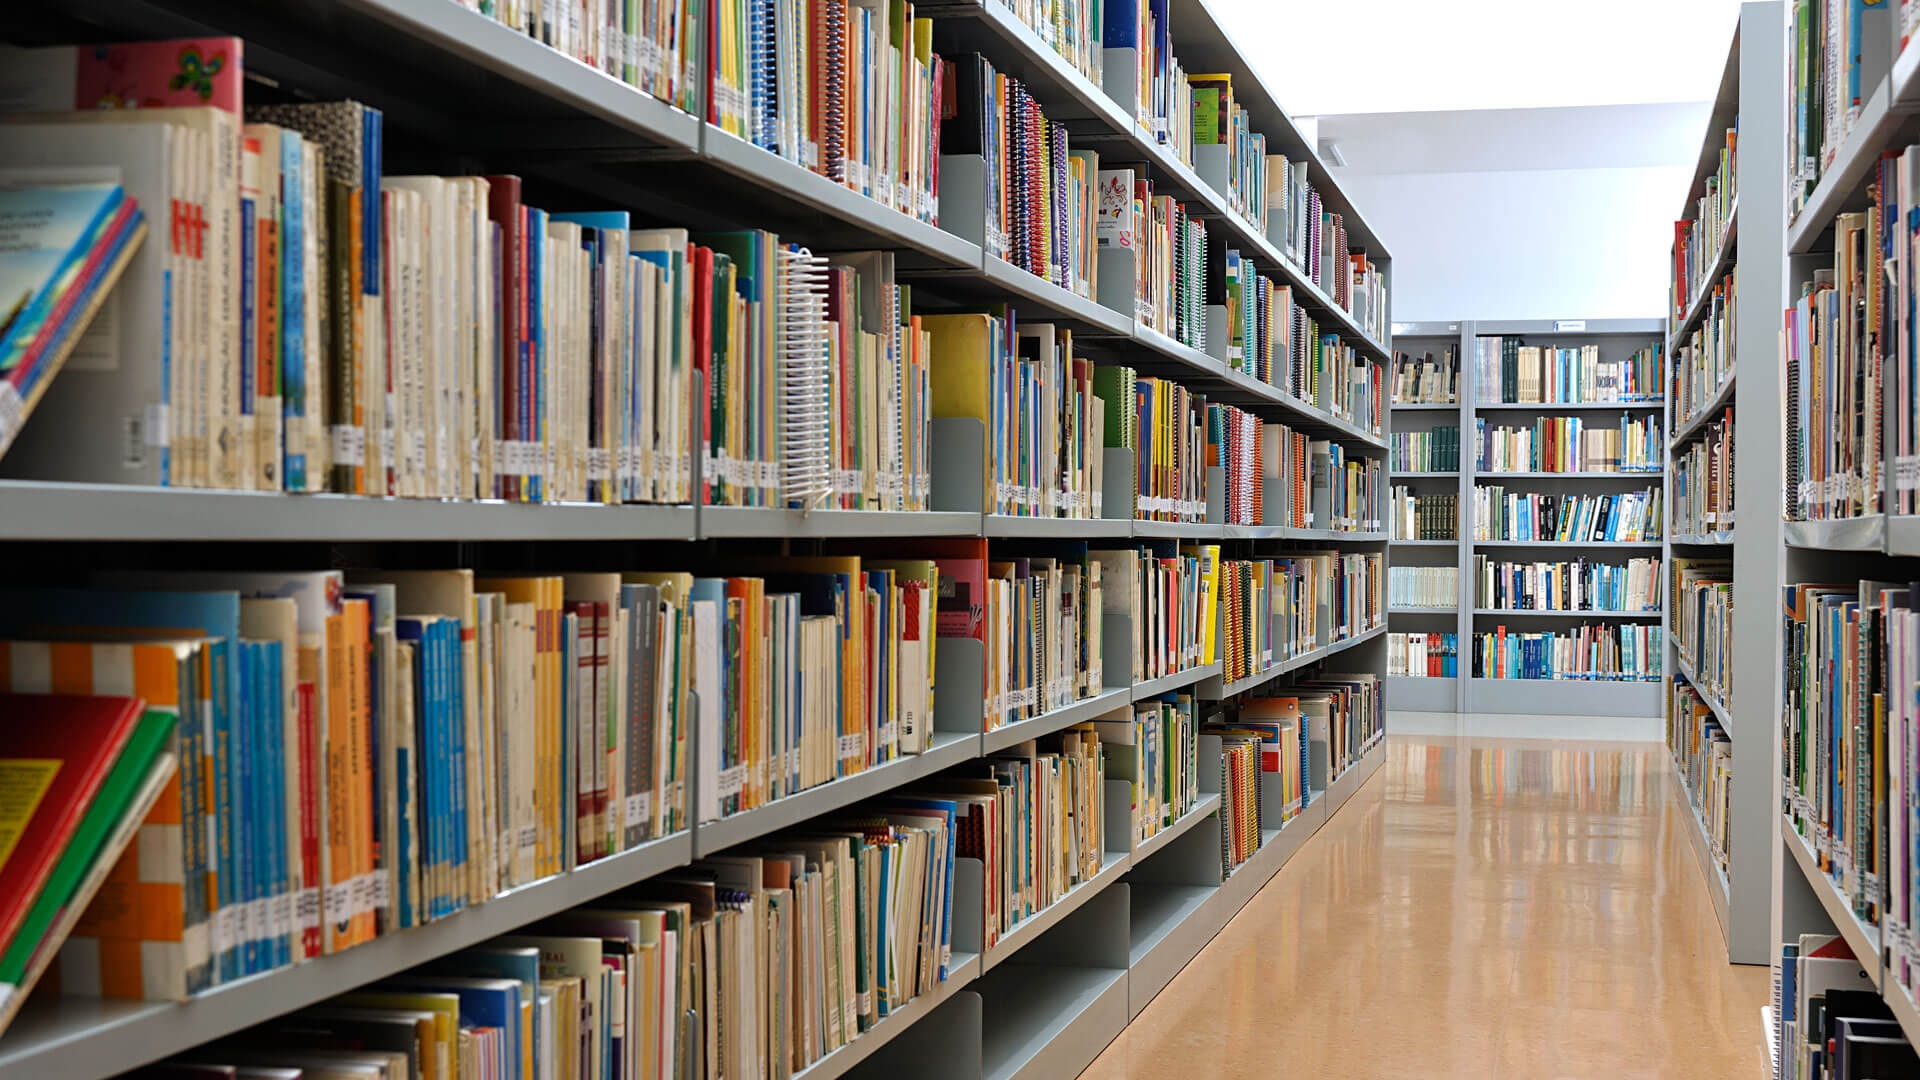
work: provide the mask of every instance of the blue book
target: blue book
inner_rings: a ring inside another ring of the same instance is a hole
[[[280,143],[274,150],[280,157],[282,246],[280,265],[281,359],[283,430],[291,433],[306,417],[305,295],[306,289],[304,268],[306,216],[302,139],[298,131],[282,128]],[[288,491],[307,490],[307,460],[302,441],[295,439],[285,439],[282,468],[283,484]]]
[[[511,1064],[510,1076],[517,1071],[521,1058],[521,980],[516,977],[494,978],[448,974],[405,974],[378,983],[375,989],[393,992],[418,993],[451,993],[459,998],[459,1023],[462,1028],[473,1027],[495,1028],[505,1032],[506,1057]]]
[[[938,813],[946,820],[945,834],[946,844],[944,858],[945,885],[942,891],[942,909],[938,914],[937,935],[941,945],[940,977],[943,982],[948,977],[951,957],[951,936],[953,893],[953,874],[955,857],[957,804],[952,800],[924,797],[903,797],[891,801],[891,805]]]
[[[423,850],[420,861],[426,919],[437,919],[446,914],[443,890],[446,843],[443,790],[447,777],[436,707],[439,694],[429,628],[439,617],[431,616],[396,618],[395,628],[398,645],[413,650],[414,692],[416,715],[416,743],[422,755],[418,771],[423,789],[422,812],[425,819],[421,834]]]
[[[360,105],[362,149],[360,156],[362,171],[360,186],[363,200],[362,232],[363,294],[376,297],[381,292],[383,217],[382,209],[383,143],[383,114],[376,108]]]
[[[256,692],[257,667],[253,642],[238,641],[232,658],[240,683],[239,712],[232,726],[232,748],[236,771],[238,854],[240,917],[236,923],[242,974],[260,972],[259,937],[256,915],[261,894],[258,886],[262,816],[259,794],[260,750],[257,744],[259,726]]]
[[[436,959],[423,966],[421,973],[443,974],[491,979],[510,979],[520,983],[522,1005],[530,1005],[532,1014],[531,1039],[534,1062],[544,1061],[546,1053],[543,1043],[541,1006],[538,993],[540,978],[540,951],[536,947],[490,944],[479,946]]]
[[[536,445],[545,446],[549,437],[546,419],[548,349],[542,303],[529,304],[530,313],[528,333],[532,359],[530,392],[521,396],[525,425],[522,430],[530,432]],[[528,250],[528,295],[538,298],[547,286],[542,269],[546,255],[548,216],[545,211],[530,207],[525,209],[529,219],[526,234]],[[545,501],[545,469],[543,460],[530,466],[529,486],[532,502]]]
[[[396,865],[399,869],[396,903],[400,927],[411,927],[424,918],[425,899],[413,892],[415,869],[423,867],[431,843],[426,832],[410,815],[415,807],[423,819],[427,816],[427,798],[421,765],[425,758],[416,717],[411,753],[403,745],[396,753],[396,797],[401,817],[397,838]],[[418,648],[416,642],[400,639],[396,620],[396,665],[400,665],[399,652],[404,649],[408,658],[403,668],[411,674],[405,691],[415,702],[419,700]],[[411,791],[417,786],[421,790],[416,801]],[[427,876],[421,872],[420,879],[424,882]]]
[[[0,376],[6,375],[20,361],[97,244],[111,232],[110,226],[126,197],[119,184],[100,183],[24,188],[0,192],[0,223],[20,238],[0,256]]]
[[[295,856],[289,846],[287,830],[281,828],[268,828],[269,893],[272,905],[270,930],[273,954],[268,966],[277,967],[291,963],[295,930],[293,922],[292,861]],[[285,739],[284,693],[284,649],[281,640],[259,642],[261,673],[259,686],[262,704],[263,738],[267,762],[284,762],[289,751]],[[268,821],[286,822],[290,813],[285,768],[268,770],[269,788]]]
[[[469,842],[467,813],[466,756],[464,708],[464,679],[462,663],[461,624],[456,618],[442,618],[439,626],[444,715],[443,719],[450,748],[451,787],[453,795],[451,828],[456,882],[460,883],[456,907],[465,908],[467,891],[465,884],[469,870]]]

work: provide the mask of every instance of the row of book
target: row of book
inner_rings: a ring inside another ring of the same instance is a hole
[[[1661,628],[1656,625],[1591,624],[1560,632],[1511,632],[1504,624],[1489,632],[1476,632],[1474,642],[1473,677],[1497,679],[1604,681],[1657,681],[1661,676]]]
[[[1674,609],[1670,621],[1676,650],[1692,669],[1692,681],[1698,688],[1730,707],[1732,703],[1733,576],[1732,563],[1725,558],[1693,558],[1675,555],[1671,566]]]
[[[1658,404],[1666,382],[1661,343],[1648,343],[1623,360],[1602,360],[1599,345],[1567,346],[1527,346],[1517,337],[1479,337],[1476,341],[1475,371],[1477,403],[1589,403]]]
[[[1787,153],[1789,168],[1789,214],[1796,215],[1814,191],[1860,115],[1868,97],[1889,71],[1889,36],[1899,33],[1885,4],[1837,4],[1815,0],[1793,0],[1790,15],[1787,83],[1788,103]]]
[[[1459,569],[1455,566],[1411,566],[1395,565],[1389,569],[1390,606],[1394,608],[1419,608],[1452,609],[1457,607],[1459,600]]]
[[[1694,811],[1706,835],[1708,851],[1722,878],[1726,878],[1731,840],[1731,786],[1733,771],[1733,749],[1731,739],[1712,710],[1684,678],[1676,677],[1670,685],[1666,721],[1666,741]]]
[[[1393,432],[1391,436],[1391,469],[1396,472],[1424,472],[1453,473],[1459,471],[1460,430],[1457,425],[1437,425],[1428,431]]]
[[[603,3],[574,11],[557,11],[533,0],[472,1],[462,5],[476,11],[681,110],[697,114],[705,87],[700,74],[710,57],[705,51],[700,28],[706,12],[690,0],[641,0],[634,4]]]
[[[1837,215],[1834,224],[1833,268],[1815,271],[1786,315],[1786,511],[1788,520],[1824,520],[1878,513],[1881,509],[1885,338],[1889,304],[1884,282],[1886,215],[1899,210],[1887,185],[1896,163],[1887,158],[1869,186],[1870,205],[1866,211]]]
[[[1832,1077],[1841,1080],[1866,1080],[1873,1077],[1911,1075],[1920,1070],[1920,1059],[1880,991],[1872,988],[1861,962],[1841,935],[1801,934],[1781,946],[1778,964],[1773,970],[1775,1012],[1772,1048],[1779,1078]],[[1880,964],[1878,957],[1868,957],[1866,963]]]
[[[1494,559],[1485,554],[1475,554],[1475,606],[1484,609],[1580,612],[1659,612],[1664,583],[1659,557],[1631,558],[1623,565],[1602,563],[1583,557],[1571,560],[1517,562]]]
[[[1920,336],[1912,306],[1920,288],[1920,251],[1910,229],[1889,228],[1882,255],[1890,267],[1881,309],[1886,318],[1881,327],[1881,352],[1891,358],[1881,386],[1893,388],[1894,401],[1882,408],[1892,410],[1890,461],[1892,512],[1905,515],[1920,512],[1920,481],[1915,478],[1920,466],[1920,414],[1920,389],[1914,382],[1920,375]],[[1920,193],[1920,149],[1911,146],[1882,158],[1873,194],[1888,207],[1881,216],[1883,222],[1897,223],[1911,215]]]
[[[1498,485],[1476,486],[1474,540],[1566,542],[1643,542],[1661,538],[1663,489],[1655,486],[1638,492],[1601,495],[1510,491]]]
[[[1489,427],[1485,418],[1476,418],[1477,468],[1481,473],[1522,472],[1661,472],[1666,446],[1659,416],[1624,416],[1613,426],[1593,424],[1578,416],[1541,417],[1530,427]]]
[[[1683,320],[1692,303],[1701,293],[1720,253],[1737,203],[1737,149],[1738,119],[1736,115],[1734,127],[1725,129],[1714,170],[1704,178],[1701,194],[1693,200],[1693,218],[1675,221],[1670,280],[1670,318],[1676,324]]]
[[[1222,512],[1226,524],[1318,529],[1341,532],[1371,532],[1380,530],[1386,517],[1384,467],[1379,458],[1351,456],[1340,442],[1314,439],[1283,424],[1260,424],[1247,414],[1231,407],[1209,406],[1214,429],[1226,438],[1225,445],[1209,442],[1208,462],[1223,462]]]
[[[1083,75],[1096,86],[1101,85],[1107,44],[1103,38],[1102,25],[1105,8],[1104,0],[997,0]]]
[[[1134,705],[1127,719],[1094,721],[1094,726],[1106,759],[1104,779],[1126,781],[1130,790],[1129,846],[1135,846],[1161,833],[1194,808],[1200,798],[1198,734],[1201,724],[1197,703],[1189,693],[1178,693]]]
[[[1442,354],[1437,357],[1431,352],[1425,352],[1418,357],[1396,351],[1392,400],[1395,405],[1455,403],[1459,400],[1459,384],[1460,370],[1458,345],[1444,346]]]
[[[1394,633],[1388,635],[1387,656],[1387,672],[1389,676],[1420,678],[1454,678],[1458,676],[1458,634],[1454,632]]]
[[[1218,238],[1207,253],[1204,299],[1211,320],[1208,338],[1210,347],[1225,346],[1223,358],[1230,367],[1370,431],[1379,432],[1381,375],[1376,366],[1333,333],[1323,331],[1322,320],[1297,302],[1292,287],[1257,269],[1252,260]],[[1213,337],[1224,332],[1224,342],[1213,341]]]
[[[1391,538],[1407,540],[1454,540],[1458,538],[1459,500],[1457,493],[1415,494],[1410,487],[1395,485],[1391,494]]]
[[[1672,506],[1672,528],[1677,535],[1705,535],[1731,530],[1735,522],[1734,501],[1734,409],[1730,406],[1724,409],[1721,418],[1706,425],[1700,438],[1688,442],[1683,450],[1675,454],[1668,477]]]
[[[1707,311],[1686,342],[1676,346],[1669,403],[1676,427],[1688,423],[1706,407],[1734,374],[1737,342],[1737,266],[1713,286]]]
[[[1870,926],[1880,926],[1883,915],[1905,963],[1912,963],[1905,935],[1913,925],[1915,816],[1912,808],[1914,713],[1908,690],[1913,684],[1915,636],[1912,596],[1908,583],[1861,580],[1853,583],[1795,584],[1784,589],[1781,613],[1784,691],[1781,736],[1785,809],[1791,827],[1800,834],[1851,911]]]
[[[716,0],[710,8],[692,13],[694,36],[705,36],[704,119],[720,130],[831,179],[885,206],[929,223],[938,223],[939,169],[946,75],[942,58],[932,51],[933,19],[916,17],[914,5],[827,0],[806,8],[773,0]]]

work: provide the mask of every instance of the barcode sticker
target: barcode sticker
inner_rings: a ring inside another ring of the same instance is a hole
[[[590,480],[606,480],[611,477],[610,466],[610,451],[605,448],[590,448],[588,452],[588,475]]]
[[[647,824],[651,819],[651,792],[636,793],[625,797],[625,815],[624,822],[626,827],[633,828]]]
[[[301,889],[295,898],[296,909],[295,914],[301,928],[318,927],[321,923],[322,910],[321,891],[317,886]]]
[[[720,772],[718,779],[718,792],[722,798],[740,794],[745,784],[746,773],[744,765],[736,765]]]
[[[843,760],[864,757],[864,736],[858,733],[841,735],[838,739],[838,757]]]
[[[235,943],[235,909],[231,904],[219,908],[214,912],[211,921],[211,942],[214,953],[219,954],[233,947]]]
[[[365,465],[365,429],[357,425],[332,425],[330,432],[332,459],[335,464],[353,466]]]
[[[390,904],[389,881],[385,872],[375,872],[370,875],[369,892],[369,899],[374,911],[384,911],[388,909]]]

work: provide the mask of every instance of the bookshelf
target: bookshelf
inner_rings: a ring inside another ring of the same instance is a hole
[[[297,95],[358,98],[386,112],[391,172],[519,171],[540,204],[608,206],[695,229],[762,227],[818,250],[887,249],[926,311],[996,299],[1071,328],[1092,358],[1127,363],[1374,460],[1385,457],[1392,420],[1382,415],[1379,434],[1136,322],[1131,313],[1064,290],[984,251],[963,163],[945,169],[939,226],[893,211],[448,0],[350,0],[263,6],[233,0],[84,0],[35,24],[47,40],[230,34],[245,38],[247,70]],[[852,538],[974,537],[1001,541],[1218,542],[1240,558],[1325,548],[1387,552],[1385,524],[1358,531],[1219,524],[1132,520],[1131,457],[1122,461],[1105,517],[1078,520],[983,514],[982,491],[942,474],[942,458],[962,455],[935,432],[932,510],[909,512],[714,506],[540,505],[153,488],[0,479],[0,551],[68,568],[283,564],[516,568],[545,565],[649,567],[771,549],[813,553]],[[1386,748],[1377,738],[1345,763],[1320,739],[1308,746],[1307,804],[1296,817],[1261,822],[1259,849],[1224,877],[1219,870],[1224,802],[1217,758],[1194,808],[1145,842],[1113,828],[1098,872],[987,948],[980,927],[956,919],[950,976],[804,1071],[810,1080],[911,1073],[959,1078],[1073,1075],[1086,1065],[1381,766]],[[1384,622],[1224,684],[1216,664],[1125,685],[1026,720],[983,731],[979,702],[936,695],[929,750],[709,822],[515,889],[447,917],[171,1004],[67,997],[35,1001],[0,1038],[0,1074],[105,1079],[337,995],[991,753],[1172,691],[1191,691],[1204,708],[1315,669],[1384,671]],[[1376,362],[1390,362],[1393,336],[1366,328],[1226,201],[1213,162],[1184,165],[1135,123],[1130,102],[1074,70],[999,0],[931,3],[937,50],[977,51],[1027,84],[1050,116],[1071,123],[1075,142],[1148,165],[1155,186],[1191,203],[1330,332]],[[1390,276],[1390,255],[1203,0],[1173,3],[1172,43],[1190,71],[1228,71],[1273,153],[1308,162],[1327,211],[1343,214],[1349,238]],[[957,895],[979,897],[978,868],[956,870]],[[981,660],[940,648],[942,674]],[[687,454],[697,493],[701,454]]]
[[[1563,347],[1596,346],[1601,362],[1621,361],[1646,345],[1665,341],[1664,320],[1557,319],[1553,320],[1402,322],[1394,324],[1395,348],[1413,357],[1453,346],[1462,356],[1459,403],[1396,403],[1393,408],[1396,433],[1456,424],[1461,432],[1460,470],[1446,473],[1393,472],[1393,482],[1418,494],[1447,491],[1459,499],[1456,541],[1391,540],[1396,565],[1458,566],[1462,597],[1453,608],[1420,610],[1395,607],[1389,614],[1395,633],[1454,633],[1460,649],[1459,678],[1393,677],[1395,708],[1423,711],[1540,714],[1544,712],[1578,716],[1649,717],[1659,713],[1658,682],[1579,680],[1540,681],[1485,678],[1472,675],[1474,635],[1507,621],[1514,632],[1561,630],[1581,624],[1631,625],[1660,620],[1663,612],[1574,612],[1479,608],[1471,603],[1476,552],[1501,561],[1555,561],[1583,556],[1610,563],[1665,554],[1664,539],[1593,544],[1563,541],[1475,540],[1474,489],[1488,483],[1529,494],[1604,495],[1664,485],[1661,471],[1567,472],[1480,469],[1473,435],[1478,421],[1492,427],[1520,425],[1536,417],[1575,416],[1598,426],[1625,416],[1662,419],[1663,401],[1548,403],[1481,402],[1473,366],[1477,341],[1490,337],[1519,337],[1527,343]]]

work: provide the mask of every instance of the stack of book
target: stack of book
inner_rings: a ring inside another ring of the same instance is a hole
[[[1263,785],[1266,740],[1261,733],[1210,722],[1205,731],[1220,740],[1221,801],[1220,822],[1221,826],[1220,867],[1223,880],[1259,850],[1264,798]]]
[[[1195,74],[1187,77],[1192,98],[1192,139],[1195,158],[1202,167],[1224,164],[1225,196],[1229,209],[1249,223],[1264,211],[1267,204],[1268,157],[1266,136],[1254,131],[1251,114],[1235,101],[1230,74]]]
[[[1103,13],[1102,40],[1108,54],[1105,62],[1110,78],[1123,65],[1132,66],[1132,102],[1122,100],[1121,105],[1133,105],[1136,123],[1150,140],[1167,148],[1178,160],[1190,167],[1193,163],[1193,94],[1187,75],[1173,54],[1169,6],[1156,0],[1107,0]]]
[[[1071,331],[1046,323],[1021,323],[1010,309],[1003,315],[977,313],[923,316],[929,344],[932,415],[937,418],[968,418],[980,421],[985,442],[982,508],[991,513],[1016,516],[1091,518],[1102,512],[1103,449],[1110,434],[1117,438],[1131,415],[1132,395],[1115,389],[1132,383],[1119,368],[1096,366],[1074,353]],[[1108,413],[1108,402],[1125,407]]]
[[[1221,469],[1223,488],[1218,494],[1225,525],[1259,525],[1263,504],[1261,475],[1262,426],[1258,418],[1233,406],[1208,404],[1207,467]],[[1276,433],[1276,442],[1291,433],[1281,425],[1271,425],[1283,428],[1283,433]]]
[[[1888,36],[1901,33],[1888,6],[1822,3],[1817,0],[1793,0],[1787,38],[1797,46],[1789,49],[1787,80],[1789,99],[1796,107],[1788,109],[1787,158],[1790,170],[1789,213],[1796,216],[1818,185],[1863,110],[1868,96],[1888,73]]]
[[[1537,611],[1657,613],[1660,609],[1662,585],[1661,561],[1658,557],[1632,558],[1624,565],[1611,565],[1588,560],[1516,562],[1494,560],[1483,554],[1475,554],[1475,606],[1485,609],[1520,609]]]
[[[1674,531],[1682,535],[1704,535],[1730,530],[1734,524],[1734,409],[1730,406],[1723,410],[1722,418],[1708,424],[1699,439],[1688,442],[1683,451],[1675,455],[1669,475]]]
[[[1732,701],[1733,572],[1730,560],[1674,557],[1671,570],[1674,605],[1671,622],[1675,648],[1693,671],[1693,683],[1729,706]]]
[[[882,5],[850,0],[825,0],[803,12],[797,4],[772,0],[716,0],[710,8],[689,11],[696,39],[705,31],[704,90],[705,119],[720,130],[838,182],[883,205],[924,221],[937,223],[941,96],[945,79],[942,58],[931,51],[933,20],[917,17],[912,3]]]
[[[1590,624],[1562,632],[1510,632],[1503,623],[1490,632],[1475,632],[1473,677],[1488,679],[1611,681],[1659,681],[1661,670],[1661,628],[1651,625]]]
[[[1727,872],[1731,816],[1730,797],[1733,761],[1732,741],[1709,706],[1683,678],[1676,678],[1670,686],[1666,740],[1695,812],[1707,835],[1709,853],[1724,878]]]
[[[1396,632],[1388,634],[1388,676],[1423,678],[1452,678],[1458,676],[1458,635],[1453,632],[1405,633]]]
[[[1640,542],[1659,539],[1661,530],[1662,489],[1658,487],[1615,495],[1576,495],[1510,491],[1498,485],[1485,485],[1475,487],[1475,541]]]
[[[1867,211],[1837,215],[1834,224],[1834,268],[1816,271],[1786,315],[1786,477],[1789,520],[1826,520],[1878,513],[1881,509],[1882,427],[1886,306],[1881,239],[1890,202],[1877,182]]]
[[[1459,427],[1455,425],[1437,425],[1428,431],[1393,432],[1391,438],[1391,469],[1396,472],[1428,472],[1451,473],[1459,470]]]
[[[1666,384],[1660,343],[1649,343],[1625,360],[1602,361],[1598,345],[1562,347],[1527,346],[1515,337],[1480,337],[1476,344],[1476,399],[1484,403],[1659,403]]]
[[[1881,407],[1892,412],[1889,480],[1894,513],[1905,515],[1920,513],[1920,384],[1920,359],[1915,356],[1920,329],[1916,324],[1914,306],[1920,294],[1920,242],[1909,228],[1894,227],[1886,230],[1884,247],[1877,253],[1890,267],[1884,296],[1877,290],[1882,317],[1878,338],[1881,353],[1889,358],[1880,386],[1892,398]],[[1920,180],[1920,147],[1907,147],[1881,157],[1878,175],[1868,194],[1885,207],[1880,216],[1884,222],[1898,223],[1911,218]]]
[[[1722,248],[1726,231],[1737,203],[1737,148],[1738,117],[1734,126],[1726,129],[1715,170],[1705,178],[1702,192],[1694,201],[1692,219],[1675,221],[1670,282],[1670,318],[1676,323],[1682,320],[1694,300],[1705,286],[1706,275],[1711,271]]]
[[[1209,282],[1207,267],[1218,255],[1209,251],[1207,226],[1187,205],[1166,195],[1157,195],[1144,164],[1115,164],[1099,172],[1097,241],[1109,274],[1119,274],[1119,282],[1109,282],[1108,304],[1127,312],[1126,282],[1131,282],[1131,316],[1145,327],[1195,349],[1207,348],[1206,310]]]
[[[1457,493],[1415,494],[1412,489],[1404,486],[1395,486],[1392,490],[1392,538],[1407,540],[1452,540],[1458,538],[1458,497]]]
[[[1255,740],[1255,769],[1244,795],[1236,798],[1237,804],[1266,815],[1264,822],[1283,824],[1297,816],[1305,808],[1310,747],[1309,726],[1301,698],[1292,695],[1292,688],[1282,688],[1272,693],[1243,696],[1231,705],[1224,719],[1207,725],[1206,731],[1228,738]],[[1257,836],[1252,848],[1241,851],[1234,865],[1257,850]],[[1251,820],[1258,822],[1264,820],[1254,813]],[[1317,706],[1318,701],[1309,700],[1308,706]],[[1242,821],[1238,816],[1222,820]]]
[[[1457,606],[1459,587],[1458,566],[1392,566],[1390,570],[1390,605],[1395,608],[1425,608],[1451,610]]]
[[[474,9],[569,56],[687,112],[697,113],[703,88],[696,77],[707,58],[699,30],[704,10],[690,0],[639,0],[634,4],[604,4],[605,20],[573,17],[531,0],[502,0],[494,4],[474,5]],[[733,30],[745,25],[744,20],[733,23]]]
[[[1276,607],[1274,564],[1266,560],[1224,560],[1219,563],[1218,599],[1220,641],[1214,652],[1222,666],[1221,676],[1227,683],[1247,678],[1263,671],[1275,662],[1272,617]]]
[[[182,785],[176,773],[186,746],[176,736],[184,704],[159,684],[151,701],[143,695],[147,687],[125,686],[144,696],[95,695],[92,662],[121,663],[127,672],[140,645],[107,645],[97,657],[92,647],[75,642],[15,651],[0,642],[0,726],[7,744],[0,765],[9,782],[7,852],[0,864],[0,1031],[4,1030],[44,974],[76,993],[98,992],[101,982],[138,989],[147,955],[125,945],[142,916],[138,909],[181,903],[181,883],[139,885],[142,853],[178,837],[178,818],[168,829],[167,805],[179,809]],[[118,959],[105,964],[76,962],[102,945]],[[156,978],[167,979],[165,950],[150,955]],[[73,960],[53,969],[56,953]]]
[[[1093,722],[1105,760],[1105,779],[1124,781],[1129,789],[1129,833],[1132,846],[1149,839],[1175,823],[1199,802],[1197,743],[1199,719],[1195,700],[1187,693],[1163,695],[1156,700],[1134,704],[1130,717]]]
[[[1207,255],[1205,304],[1224,311],[1225,359],[1230,369],[1237,370],[1296,397],[1301,397],[1309,342],[1318,336],[1318,322],[1294,301],[1292,286],[1264,274],[1236,248],[1227,247],[1224,235],[1216,234]]]
[[[1299,701],[1311,741],[1328,743],[1330,753],[1331,777],[1338,777],[1383,735],[1384,706],[1379,676],[1371,673],[1323,672],[1312,678],[1301,680],[1288,690]]]
[[[1670,403],[1676,426],[1689,422],[1705,408],[1733,374],[1737,339],[1737,267],[1713,286],[1706,314],[1685,343],[1676,347]]]
[[[1476,419],[1477,469],[1484,473],[1519,472],[1660,472],[1666,447],[1659,416],[1623,416],[1614,427],[1590,424],[1577,415],[1538,418],[1531,427],[1488,427],[1484,417]]]
[[[1417,357],[1396,351],[1394,361],[1393,405],[1452,403],[1458,401],[1459,375],[1459,346],[1448,344],[1438,358],[1430,351]]]
[[[1818,1076],[1824,1073],[1860,1077],[1901,1076],[1920,1070],[1920,1060],[1881,992],[1868,983],[1869,975],[1843,936],[1807,933],[1782,944],[1774,974],[1775,1027],[1773,1031],[1775,1056],[1782,1077]],[[1888,947],[1901,955],[1910,951],[1905,945]],[[1880,964],[1879,958],[1869,956],[1865,963]]]
[[[987,253],[1058,287],[1087,298],[1097,296],[1096,227],[1099,162],[1093,151],[1072,149],[1066,127],[1049,119],[1024,83],[997,70],[978,53],[956,57],[951,109],[943,101],[938,150],[942,156],[978,156],[983,158],[985,211],[984,236]]]
[[[1002,4],[1096,86],[1101,84],[1105,49],[1101,34],[1104,0],[1001,0]]]
[[[1025,920],[1046,909],[1079,884],[1091,879],[1104,868],[1109,840],[1105,833],[1107,764],[1103,733],[1092,723],[1083,723],[1038,740],[1028,740],[966,768],[909,789],[927,796],[975,804],[984,820],[963,830],[960,855],[981,860],[985,899],[983,943],[990,947]]]
[[[1374,629],[1384,622],[1386,591],[1383,557],[1379,553],[1302,552],[1273,559],[1274,653],[1276,660],[1297,656]]]
[[[1378,434],[1388,405],[1384,366],[1366,358],[1350,345],[1331,333],[1321,335],[1316,348],[1310,348],[1307,373],[1301,395],[1315,406],[1368,432]]]
[[[1130,671],[1108,673],[1115,683],[1137,683],[1166,676],[1207,663],[1202,658],[1212,625],[1213,610],[1205,590],[1212,568],[1202,566],[1201,557],[1215,548],[1191,548],[1174,555],[1159,555],[1149,550],[1128,548],[1091,552],[1103,565],[1103,611],[1108,616],[1123,616],[1131,628]]]
[[[1130,384],[1135,406],[1129,411],[1118,398],[1128,391],[1124,381],[1096,382],[1096,390],[1107,402],[1108,415],[1133,415],[1137,420],[1133,440],[1136,458],[1136,517],[1140,520],[1198,522],[1206,519],[1206,398],[1182,384],[1151,376],[1139,376]]]
[[[1308,526],[1342,532],[1375,532],[1382,528],[1385,515],[1382,503],[1387,487],[1382,461],[1376,458],[1348,459],[1343,443],[1317,441],[1310,444],[1314,489],[1310,497]],[[1324,504],[1321,496],[1321,479],[1324,470],[1327,490]]]
[[[1105,559],[1087,556],[1082,548],[1056,557],[1020,557],[988,560],[984,565],[985,624],[988,682],[985,719],[988,730],[1057,709],[1102,692],[1102,611],[1105,605]],[[938,550],[981,546],[981,541],[959,540],[937,543]],[[970,562],[955,568],[964,583],[983,568]]]

